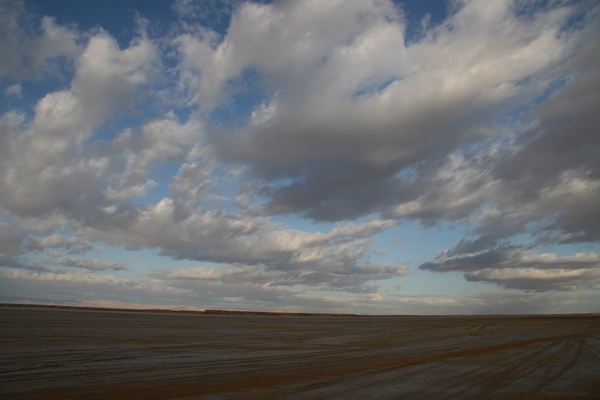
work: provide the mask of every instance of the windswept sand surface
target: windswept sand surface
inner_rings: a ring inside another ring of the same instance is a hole
[[[600,399],[600,318],[595,316],[501,317],[359,317],[218,315],[73,310],[0,307],[0,399],[162,399],[189,398],[212,399],[447,399],[473,398],[478,399]]]

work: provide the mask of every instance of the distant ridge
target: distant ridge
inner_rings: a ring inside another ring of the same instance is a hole
[[[350,316],[359,316],[359,314],[328,313],[317,313],[295,312],[286,312],[264,311],[254,311],[232,310],[215,310],[207,309],[201,312],[205,314],[218,315],[256,315],[279,316],[333,316],[337,317]]]
[[[46,304],[21,303],[0,303],[0,307],[13,308],[42,308],[55,309],[78,310],[107,311],[139,312],[147,312],[178,313],[187,313],[194,314],[203,313],[204,310],[175,309],[149,308],[130,308],[108,307],[80,306]]]
[[[347,316],[350,317],[359,316],[359,314],[325,313],[288,312],[266,311],[232,310],[219,310],[215,309],[195,310],[183,309],[141,308],[121,308],[103,307],[81,306],[58,305],[46,304],[14,303],[0,303],[0,307],[23,308],[42,308],[55,309],[78,310],[105,311],[138,312],[166,313],[187,314],[227,315],[279,316],[318,316],[341,317]]]
[[[362,314],[340,313],[320,313],[265,311],[237,310],[201,309],[151,308],[102,307],[88,306],[78,306],[47,304],[19,303],[0,303],[0,308],[42,308],[55,309],[76,310],[101,311],[149,313],[184,314],[223,315],[254,316],[312,316],[335,317],[392,317],[421,318],[479,318],[483,317],[488,318],[568,318],[589,317],[600,318],[600,313],[581,313],[559,314],[447,314],[434,315],[430,314],[423,315],[415,314]]]

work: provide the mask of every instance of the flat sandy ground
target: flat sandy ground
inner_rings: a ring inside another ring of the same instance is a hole
[[[0,399],[13,399],[305,399],[600,399],[600,316],[545,316],[517,317],[495,316],[455,317],[365,316],[361,317],[218,315],[73,310],[2,307],[0,311]]]

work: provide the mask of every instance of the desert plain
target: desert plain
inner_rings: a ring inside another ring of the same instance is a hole
[[[17,307],[0,307],[0,398],[11,399],[516,399],[600,399],[600,315],[539,316],[359,316],[195,313]]]

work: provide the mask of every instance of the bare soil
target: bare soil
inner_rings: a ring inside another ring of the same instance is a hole
[[[15,399],[411,399],[600,399],[600,317],[592,315],[543,316],[355,316],[206,314],[6,307],[0,307],[0,398]]]

